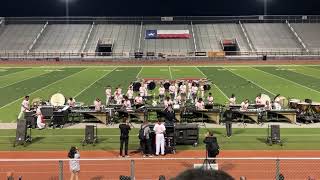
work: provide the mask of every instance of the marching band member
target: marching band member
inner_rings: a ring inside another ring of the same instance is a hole
[[[165,110],[169,105],[173,105],[173,103],[170,98],[170,97],[167,96],[165,100],[164,99],[164,104]]]
[[[148,84],[146,80],[143,86],[144,86],[144,96],[148,96]]]
[[[233,93],[229,99],[229,105],[236,105],[236,98],[234,94]]]
[[[123,107],[124,108],[127,110],[132,109],[131,104],[131,102],[127,96],[124,96]]]
[[[212,105],[214,100],[214,99],[211,92],[210,92],[207,98],[208,104]]]
[[[247,111],[249,106],[249,100],[247,99],[241,103],[240,111]]]
[[[67,102],[67,105],[71,107],[71,108],[74,107],[75,107],[75,99],[71,97],[70,97]]]
[[[122,92],[121,85],[118,85],[116,92],[116,93],[121,94],[122,94]]]
[[[98,98],[96,98],[96,100],[94,102],[95,111],[101,111],[101,100]]]
[[[127,96],[129,100],[133,99],[133,93],[134,95],[133,89],[134,88],[130,85],[128,90],[126,94],[126,96]]]
[[[21,119],[23,117],[24,113],[25,112],[29,112],[30,111],[29,96],[25,96],[25,97],[22,103],[21,104],[21,110],[19,114],[18,119]]]
[[[175,98],[175,94],[176,88],[173,82],[172,82],[170,86],[169,87],[169,92],[171,99],[174,99]]]
[[[177,81],[175,84],[175,97],[177,97],[179,89],[179,85]]]
[[[255,100],[256,105],[262,105],[262,103],[261,94],[257,95],[257,96]]]
[[[143,99],[139,93],[138,96],[135,97],[134,102],[135,105],[143,105]]]
[[[267,99],[265,106],[265,108],[264,109],[268,111],[271,110],[272,110],[272,108],[271,104]]]
[[[187,87],[186,87],[185,83],[182,83],[180,87],[180,94],[181,94],[185,96],[186,96]]]
[[[203,97],[204,99],[204,86],[202,84],[199,88],[200,94],[202,99]]]
[[[44,129],[46,125],[44,119],[44,118],[41,111],[41,106],[38,106],[36,110],[37,122],[37,127],[40,129]]]
[[[274,99],[274,101],[273,105],[275,110],[281,110],[280,97],[279,98],[280,94],[277,94]]]
[[[205,106],[202,98],[199,98],[198,103],[197,101],[195,105],[197,110],[204,110],[205,108]]]
[[[181,94],[178,94],[178,97],[177,95],[174,101],[174,104],[181,104],[182,100]]]
[[[161,102],[163,101],[165,92],[165,89],[162,83],[159,88],[159,98]]]
[[[192,82],[191,79],[188,83],[188,97],[186,98],[191,99],[191,90],[192,86]]]
[[[122,94],[116,93],[114,97],[114,101],[115,100],[117,105],[121,105],[122,103],[123,98]]]
[[[142,84],[139,89],[140,96],[143,97],[145,96],[145,88]]]
[[[110,86],[107,86],[106,91],[105,89],[106,101],[106,105],[108,105],[110,101],[112,95],[112,91]]]
[[[197,87],[196,83],[193,83],[191,89],[191,94],[193,101],[194,103],[197,96],[198,87]]]

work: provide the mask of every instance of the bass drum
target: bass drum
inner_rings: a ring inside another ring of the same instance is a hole
[[[148,90],[154,90],[156,87],[156,83],[153,81],[152,81],[148,84],[147,88],[148,86]]]
[[[52,96],[50,100],[51,105],[56,106],[63,106],[65,104],[66,100],[63,94],[59,93],[57,93],[53,95]]]
[[[170,84],[169,82],[165,82],[164,85],[163,85],[166,90],[169,90]]]
[[[203,87],[205,91],[209,91],[211,89],[211,85],[209,84],[205,84]]]
[[[141,83],[139,82],[133,82],[132,85],[134,93],[135,92],[139,92],[139,88],[141,87]]]

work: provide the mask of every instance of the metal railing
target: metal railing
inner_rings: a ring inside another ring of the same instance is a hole
[[[119,158],[97,159],[80,159],[80,179],[103,179],[118,180],[120,175],[132,177],[130,179],[158,179],[160,175],[164,176],[168,179],[175,177],[182,172],[189,169],[203,167],[222,170],[226,172],[236,179],[239,179],[242,175],[248,179],[270,180],[274,179],[279,180],[283,177],[290,180],[313,179],[320,179],[320,158],[265,158],[245,157],[243,158],[216,158],[216,164],[203,164],[206,158]],[[0,159],[0,174],[12,173],[14,178],[22,177],[22,179],[38,179],[39,175],[43,179],[69,179],[70,175],[69,163],[70,159]]]

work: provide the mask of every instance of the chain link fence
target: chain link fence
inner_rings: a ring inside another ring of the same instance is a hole
[[[238,179],[242,176],[249,180],[282,180],[286,179],[293,180],[313,180],[320,179],[320,158],[216,158],[217,164],[207,164],[204,158],[162,158],[155,157],[153,158],[122,158],[100,159],[81,159],[80,164],[81,168],[80,173],[80,179],[91,180],[101,180],[105,179],[112,180],[117,180],[122,176],[126,176],[138,180],[152,180],[159,179],[160,176],[164,176],[167,180],[175,177],[180,173],[188,169],[205,167],[205,169],[217,169],[225,171],[236,179]],[[6,159],[0,159],[0,179],[6,179],[7,176],[12,175],[14,179],[29,180],[38,179],[47,180],[60,180],[69,179],[71,174],[69,167],[69,160],[67,159]]]

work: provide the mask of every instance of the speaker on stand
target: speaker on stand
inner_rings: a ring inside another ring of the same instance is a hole
[[[82,142],[82,146],[84,146],[86,144],[93,144],[95,147],[95,145],[98,141],[97,132],[97,125],[86,125],[85,130],[85,136],[83,141]]]
[[[26,143],[30,143],[32,141],[31,132],[31,127],[28,128],[27,124],[27,120],[23,119],[19,120],[17,120],[17,122],[16,137],[13,146],[15,147],[17,145],[26,145]],[[28,130],[29,128],[29,132],[28,134]]]
[[[280,144],[281,147],[283,144],[280,137],[280,125],[273,125],[269,126],[268,124],[268,129],[267,144],[269,144],[271,146],[273,144]]]

